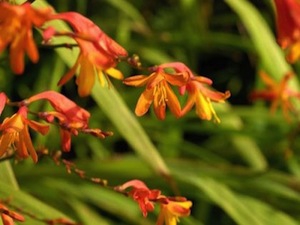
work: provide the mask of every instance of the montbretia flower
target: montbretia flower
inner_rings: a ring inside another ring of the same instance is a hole
[[[115,68],[120,58],[127,56],[127,51],[103,32],[98,26],[88,19],[80,14],[75,12],[65,12],[53,16],[52,19],[60,19],[69,23],[73,29],[74,34],[70,35],[75,39],[80,49],[80,52],[76,62],[69,72],[63,76],[59,82],[59,85],[63,85],[72,78],[79,68],[79,74],[76,80],[78,87],[78,92],[80,96],[86,96],[90,94],[95,81],[95,74],[97,75],[102,86],[107,82],[110,84],[109,76],[119,79],[123,79],[123,74]]]
[[[220,120],[215,111],[213,107],[212,102],[223,103],[226,99],[230,97],[230,93],[228,90],[224,93],[213,90],[208,87],[213,83],[210,79],[200,76],[193,76],[190,80],[186,85],[186,90],[189,96],[187,101],[185,105],[182,110],[182,115],[186,114],[195,104],[196,108],[196,113],[198,117],[204,120],[210,120],[213,118],[215,122],[220,123]]]
[[[39,58],[39,54],[35,43],[33,37],[32,31],[33,27],[40,27],[48,20],[52,10],[51,8],[39,9],[34,8],[28,3],[21,5],[12,5],[8,3],[4,2],[0,2],[0,53],[9,45],[9,54],[11,67],[14,73],[18,74],[22,74],[24,70],[24,55],[26,52],[32,62],[36,63]]]
[[[265,89],[260,90],[256,90],[251,93],[250,98],[253,100],[262,99],[271,102],[271,108],[270,106],[271,113],[274,113],[279,106],[281,105],[282,110],[285,117],[285,118],[289,120],[289,112],[294,112],[296,111],[294,107],[292,102],[292,98],[296,98],[300,99],[300,93],[295,91],[294,91],[288,87],[288,82],[294,75],[294,74],[290,72],[285,74],[282,78],[281,81],[277,82],[274,80],[267,74],[262,71],[259,73],[260,77],[265,85]]]
[[[219,123],[220,121],[213,107],[212,102],[216,102],[221,103],[225,101],[225,100],[231,96],[229,90],[224,93],[212,90],[209,86],[211,86],[213,82],[210,79],[203,76],[195,76],[193,73],[185,64],[176,62],[177,63],[171,63],[163,64],[162,67],[167,68],[172,68],[178,73],[184,74],[188,76],[188,80],[185,85],[180,87],[180,94],[187,92],[189,96],[187,101],[185,105],[181,111],[181,116],[185,115],[195,104],[196,106],[196,113],[201,119],[206,120],[210,120],[213,118],[215,122]]]
[[[174,92],[170,86],[170,84],[174,86],[180,87],[186,84],[188,77],[183,73],[170,73],[166,71],[164,67],[158,66],[152,68],[153,73],[148,76],[144,75],[138,75],[127,78],[123,81],[126,85],[135,86],[139,87],[145,85],[146,88],[139,98],[139,99],[136,105],[135,112],[137,116],[141,116],[145,114],[149,109],[153,102],[154,111],[157,118],[163,120],[165,117],[166,106],[168,106],[171,112],[178,118],[181,114],[181,107],[178,99]]]
[[[60,119],[62,123],[74,124],[73,125],[74,127],[81,128],[87,128],[88,126],[88,122],[90,117],[90,113],[86,110],[75,103],[63,95],[57,92],[53,91],[46,91],[42,92],[32,96],[24,101],[24,104],[30,104],[33,102],[40,100],[46,100],[50,103],[54,110],[62,115]]]
[[[117,191],[123,191],[129,188],[131,188],[132,189],[128,192],[128,196],[129,196],[138,203],[144,217],[146,217],[148,213],[149,212],[154,210],[154,202],[157,200],[160,195],[160,190],[150,190],[142,181],[138,180],[131,180],[116,188]]]
[[[10,147],[17,152],[18,157],[22,158],[26,158],[30,155],[35,163],[39,159],[32,143],[28,127],[32,128],[33,130],[38,132],[44,135],[49,131],[49,126],[34,121],[27,118],[27,112],[28,110],[26,106],[21,106],[18,112],[11,117],[10,118],[6,118],[0,126],[1,137],[0,138],[0,157],[6,153]]]
[[[24,99],[24,104],[29,104],[38,100],[48,100],[55,111],[50,112],[46,112],[40,113],[40,116],[49,122],[52,122],[55,118],[59,121],[60,129],[60,134],[62,141],[62,147],[64,151],[69,151],[71,147],[71,135],[78,135],[78,130],[87,129],[88,127],[88,122],[90,117],[90,113],[86,110],[80,107],[75,103],[63,95],[57,92],[53,91],[46,91],[35,95],[25,100]]]
[[[190,215],[190,209],[192,205],[192,202],[187,200],[184,198],[175,198],[174,200],[168,199],[169,201],[166,203],[161,203],[160,205],[161,207],[158,219],[156,225],[176,225],[179,220],[180,217],[186,217]]]
[[[190,209],[192,205],[192,202],[183,197],[168,197],[164,195],[161,195],[161,191],[156,189],[150,190],[145,184],[145,183],[139,180],[132,180],[127,182],[122,185],[115,187],[116,191],[126,194],[138,203],[144,217],[146,217],[149,212],[154,210],[156,204],[160,204],[160,211],[159,216],[157,221],[157,225],[176,225],[179,220],[179,216],[180,217],[190,216]],[[126,191],[129,187],[130,191]]]
[[[289,62],[293,63],[300,58],[300,4],[299,0],[274,0],[276,8],[277,13],[276,17],[277,33],[277,39],[280,45],[283,49],[287,49],[287,58]]]

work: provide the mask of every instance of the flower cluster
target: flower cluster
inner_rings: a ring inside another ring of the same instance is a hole
[[[190,209],[192,205],[192,202],[183,197],[169,197],[162,195],[160,190],[154,189],[152,190],[147,187],[142,181],[138,180],[132,180],[127,182],[120,186],[115,187],[115,190],[123,193],[125,191],[126,194],[138,203],[144,217],[148,216],[148,212],[154,211],[155,204],[160,204],[160,211],[156,225],[176,225],[179,220],[179,217],[185,217],[190,215]],[[126,191],[129,187],[132,190]]]
[[[0,16],[0,54],[9,45],[11,67],[14,73],[21,74],[24,72],[24,54],[27,53],[32,62],[36,63],[39,59],[39,54],[35,42],[34,42],[32,29],[35,28],[42,30],[45,44],[51,43],[51,39],[57,36],[68,36],[74,39],[80,49],[80,53],[75,64],[68,73],[64,75],[57,84],[62,85],[72,78],[79,68],[79,75],[76,81],[78,85],[78,91],[80,96],[85,96],[89,95],[94,84],[95,80],[95,75],[97,75],[101,84],[109,83],[108,75],[118,79],[123,79],[123,74],[115,68],[120,57],[127,57],[127,51],[104,33],[101,29],[88,19],[80,14],[75,12],[68,12],[56,14],[51,8],[39,9],[35,9],[28,3],[21,5],[14,5],[4,2],[0,2],[0,11],[2,12]],[[68,22],[73,29],[73,32],[61,31],[57,31],[52,27],[46,27],[46,22],[58,19]]]
[[[42,30],[45,45],[51,46],[51,42],[55,37],[66,36],[73,38],[80,50],[79,55],[74,65],[59,81],[57,85],[63,85],[72,78],[77,71],[79,72],[76,82],[78,86],[78,92],[80,96],[86,96],[90,94],[97,76],[102,85],[110,84],[109,76],[119,79],[123,79],[123,73],[116,69],[117,63],[123,58],[127,57],[127,51],[121,46],[109,37],[95,24],[90,20],[78,13],[72,12],[54,13],[52,9],[48,8],[44,9],[35,9],[29,3],[19,6],[11,5],[7,3],[0,3],[0,9],[6,10],[9,15],[3,14],[0,18],[0,30],[4,30],[7,32],[1,32],[0,39],[0,53],[6,46],[10,45],[10,53],[12,69],[16,73],[22,73],[24,70],[24,51],[28,54],[30,59],[34,62],[38,62],[38,52],[32,36],[32,27]],[[183,64],[178,62],[167,63],[149,68],[151,76],[140,75],[131,77],[124,80],[125,84],[135,86],[147,85],[146,89],[140,97],[135,111],[138,116],[143,115],[147,112],[152,102],[153,102],[155,114],[160,119],[164,119],[166,106],[168,106],[173,114],[177,117],[183,116],[196,104],[196,114],[202,119],[209,120],[213,118],[216,122],[220,122],[212,106],[211,102],[222,102],[230,96],[229,92],[222,93],[214,91],[207,87],[213,83],[210,79],[203,77],[194,75],[188,67]],[[44,25],[50,20],[62,20],[68,23],[72,28],[72,32],[66,31],[58,31],[53,27]],[[189,97],[185,106],[181,109],[180,103],[171,86],[176,86],[181,90],[181,94],[187,91]],[[18,33],[25,34],[20,36]]]
[[[12,5],[8,3],[4,2],[0,2],[0,9],[1,13],[0,18],[0,53],[9,45],[10,61],[11,67],[14,73],[18,74],[22,74],[24,70],[24,54],[27,53],[29,57],[32,61],[36,63],[39,59],[39,54],[35,43],[33,38],[32,27],[41,27],[49,18],[51,14],[52,10],[51,8],[41,9],[34,9],[28,2],[20,6],[16,5]]]
[[[9,154],[10,150],[17,153],[17,157],[22,159],[26,158],[30,155],[34,162],[38,162],[38,156],[33,146],[29,131],[29,128],[45,136],[49,131],[49,124],[55,124],[59,126],[62,143],[62,149],[65,151],[70,151],[71,145],[71,136],[73,135],[77,136],[79,132],[87,133],[100,138],[112,135],[112,132],[105,132],[98,129],[92,129],[88,127],[88,122],[90,117],[90,113],[77,105],[72,101],[61,94],[53,91],[44,91],[20,102],[10,102],[4,93],[0,93],[0,111],[1,113],[6,105],[18,106],[19,108],[17,112],[9,118],[5,118],[0,127],[1,136],[0,137],[0,157],[6,153]],[[29,106],[32,103],[39,100],[45,100],[49,101],[54,111],[52,111],[34,113],[35,115],[49,123],[47,125],[28,118]]]
[[[136,115],[141,116],[147,112],[153,102],[154,111],[158,119],[164,120],[165,116],[166,108],[168,106],[173,114],[178,118],[186,114],[195,105],[197,114],[201,119],[208,120],[215,119],[213,120],[219,123],[220,121],[212,105],[212,102],[224,102],[230,95],[229,91],[223,93],[210,89],[209,87],[212,83],[211,79],[201,76],[195,76],[192,72],[185,64],[178,62],[174,62],[170,63],[165,63],[158,66],[152,67],[149,69],[152,73],[148,76],[144,75],[138,75],[127,78],[123,81],[126,85],[135,86],[146,86],[146,88],[138,100],[135,110]],[[178,87],[181,95],[185,94],[187,91],[188,99],[184,107],[182,108],[176,95],[170,85]]]

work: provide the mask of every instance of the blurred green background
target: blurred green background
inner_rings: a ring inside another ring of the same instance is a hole
[[[281,110],[271,117],[268,104],[262,102],[253,103],[248,99],[251,91],[261,86],[257,73],[262,68],[277,80],[288,70],[299,70],[298,62],[291,68],[285,61],[283,53],[278,47],[275,40],[274,10],[270,0],[259,1],[235,0],[218,1],[208,0],[154,0],[150,1],[128,0],[63,0],[48,0],[58,12],[77,11],[94,21],[100,28],[128,50],[129,54],[138,54],[144,67],[171,61],[182,61],[199,75],[211,78],[214,82],[213,87],[220,91],[230,90],[232,95],[226,104],[214,106],[222,122],[218,124],[200,120],[193,110],[183,118],[175,119],[168,111],[165,121],[158,121],[152,111],[139,119],[133,115],[136,102],[143,89],[124,86],[120,81],[113,80],[115,89],[104,89],[96,85],[91,97],[79,98],[74,79],[60,89],[55,84],[68,69],[74,59],[68,58],[69,49],[61,49],[57,52],[40,46],[41,59],[38,64],[27,63],[25,74],[21,76],[12,75],[7,65],[7,53],[1,54],[0,87],[12,100],[20,100],[44,90],[58,90],[92,113],[90,127],[113,131],[115,135],[102,140],[82,134],[72,139],[72,151],[62,156],[73,161],[90,176],[107,179],[111,187],[132,179],[141,179],[151,188],[160,190],[167,195],[175,195],[166,177],[172,177],[178,185],[181,195],[193,201],[191,217],[179,219],[182,225],[293,225],[300,224],[300,211],[299,122],[297,117],[288,123],[282,115]],[[112,191],[87,182],[74,175],[67,174],[63,166],[58,166],[46,158],[41,158],[36,166],[29,160],[10,165],[6,162],[1,165],[3,185],[0,189],[0,197],[13,196],[11,202],[41,218],[56,218],[63,214],[84,225],[105,224],[154,224],[158,214],[158,208],[145,219],[136,204],[130,199]],[[57,150],[60,146],[58,131],[54,126],[47,137],[34,136],[35,146],[45,146],[50,150]],[[121,62],[119,66],[126,77],[141,73]],[[36,104],[31,110],[46,110],[48,105]],[[28,218],[26,224],[44,224],[39,221]],[[6,109],[3,116],[10,115],[14,109]],[[290,82],[296,90],[297,78]],[[43,202],[30,198],[28,193]],[[36,4],[45,4],[36,0]],[[14,183],[14,175],[18,184]]]

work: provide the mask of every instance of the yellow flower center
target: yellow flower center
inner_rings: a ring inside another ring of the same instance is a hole
[[[167,97],[167,93],[166,88],[164,84],[165,83],[160,82],[159,84],[154,87],[153,95],[158,101],[158,105],[165,105],[165,101],[166,102],[168,101]]]

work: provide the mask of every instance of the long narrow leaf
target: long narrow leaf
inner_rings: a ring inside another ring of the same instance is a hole
[[[18,184],[13,171],[11,165],[9,161],[5,161],[0,163],[0,182],[1,184],[4,183],[7,185],[9,185],[11,189],[16,190],[18,190]]]

